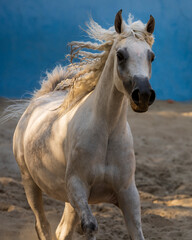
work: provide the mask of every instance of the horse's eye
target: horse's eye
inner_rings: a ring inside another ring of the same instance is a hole
[[[117,53],[117,57],[119,61],[123,61],[124,59],[124,58],[123,54],[119,51]]]
[[[155,58],[155,54],[150,50],[148,50],[148,56],[147,56],[149,61],[152,62],[153,62]]]
[[[119,50],[118,52],[117,50],[117,58],[119,62],[120,63],[124,62],[125,58],[126,59],[123,52]]]
[[[152,63],[155,59],[155,54],[153,53],[151,53],[151,61]]]

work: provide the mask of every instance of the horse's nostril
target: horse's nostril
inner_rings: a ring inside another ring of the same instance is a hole
[[[139,89],[135,89],[132,93],[132,99],[137,106],[139,104],[139,100],[140,96]]]
[[[151,105],[155,100],[156,95],[154,90],[150,89],[152,90],[150,90],[151,94],[149,101],[149,105]]]
[[[138,105],[142,103],[140,102],[148,104],[149,107],[152,103],[153,104],[154,101],[156,96],[155,91],[151,89],[147,92],[141,93],[139,89],[135,89],[134,91],[133,89],[132,96],[131,94],[132,99],[136,105]]]

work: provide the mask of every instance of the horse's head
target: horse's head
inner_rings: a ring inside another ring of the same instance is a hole
[[[123,37],[116,45],[115,71],[116,73],[115,84],[118,90],[122,92],[130,98],[131,106],[134,111],[139,112],[143,112],[147,111],[149,106],[154,102],[155,98],[155,91],[151,87],[149,81],[151,77],[151,64],[155,56],[150,46],[146,41],[135,36],[134,30],[130,29],[130,27],[123,22],[121,14],[122,10],[117,13],[115,20],[115,28],[117,33],[126,35],[126,31],[133,32],[126,37]],[[151,15],[148,22],[143,30],[146,35],[152,35],[155,25],[155,21]],[[139,35],[139,28],[138,33]]]

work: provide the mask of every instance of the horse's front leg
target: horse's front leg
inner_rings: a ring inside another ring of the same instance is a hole
[[[78,222],[78,216],[75,210],[71,205],[71,204],[66,202],[65,205],[64,212],[60,222],[58,226],[56,231],[56,235],[58,240],[72,240],[72,238],[75,227]]]
[[[74,208],[76,210],[81,222],[81,226],[84,233],[85,233],[86,237],[87,240],[96,240],[96,233],[98,229],[98,227],[97,222],[95,218],[92,214],[91,210],[88,204],[89,189],[88,188],[84,182],[77,176],[71,176],[67,181],[67,185],[68,197],[71,204]]]
[[[126,189],[122,189],[118,194],[118,202],[119,206],[123,213],[125,221],[131,240],[144,240],[144,238],[141,225],[141,221],[140,204],[140,200],[139,195],[137,189],[135,185],[135,180],[132,180],[132,182],[130,186]]]

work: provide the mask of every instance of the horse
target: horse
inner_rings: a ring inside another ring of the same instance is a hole
[[[64,67],[58,66],[42,81],[40,90],[35,92],[16,127],[13,138],[13,153],[20,169],[27,200],[35,216],[35,225],[37,234],[40,240],[52,240],[52,235],[50,225],[45,216],[43,205],[42,192],[58,200],[65,202],[64,212],[56,231],[57,240],[71,240],[77,224],[80,223],[83,233],[87,240],[95,240],[98,227],[96,219],[93,215],[89,204],[95,204],[103,202],[115,204],[122,211],[129,235],[132,240],[144,240],[141,223],[140,200],[135,181],[135,171],[136,167],[132,135],[127,119],[128,103],[135,112],[146,112],[155,99],[155,93],[149,82],[151,75],[151,64],[155,56],[152,50],[154,39],[153,35],[155,23],[152,15],[146,25],[140,21],[134,21],[130,15],[127,24],[122,17],[122,9],[116,15],[114,25],[108,29],[104,29],[92,19],[87,24],[87,32],[90,38],[96,40],[85,42],[70,42],[71,51],[69,56],[71,63]],[[73,63],[73,59],[79,60]]]

